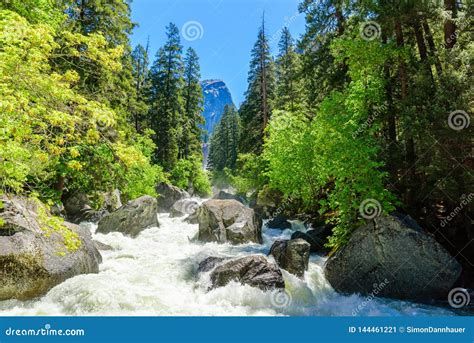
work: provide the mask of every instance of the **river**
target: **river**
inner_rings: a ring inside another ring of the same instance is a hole
[[[234,246],[227,244],[203,243],[196,240],[198,225],[188,224],[180,218],[170,218],[168,214],[159,214],[160,227],[147,229],[134,239],[126,237],[119,233],[95,234],[96,224],[84,223],[92,232],[95,239],[113,247],[111,251],[101,251],[103,258],[99,273],[76,276],[51,289],[44,297],[31,301],[8,300],[0,302],[0,315],[116,315],[219,316],[271,316],[275,315],[318,316],[347,316],[454,315],[451,310],[403,301],[383,299],[369,299],[357,295],[345,296],[336,293],[325,279],[323,272],[324,257],[311,255],[309,267],[303,281],[282,270],[286,285],[286,293],[265,292],[249,286],[231,283],[224,287],[207,291],[210,285],[209,274],[197,275],[196,270],[199,262],[209,256],[224,256],[233,257],[259,253],[267,254],[273,242],[279,238],[290,238],[292,231],[263,228],[264,243]],[[295,229],[306,230],[301,225]]]

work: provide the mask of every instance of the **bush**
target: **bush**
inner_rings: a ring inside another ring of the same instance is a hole
[[[203,169],[201,159],[195,156],[188,159],[183,159],[179,160],[171,172],[169,177],[172,184],[180,188],[192,190],[193,194],[196,194],[200,196],[206,196],[211,194],[211,186],[207,172]]]

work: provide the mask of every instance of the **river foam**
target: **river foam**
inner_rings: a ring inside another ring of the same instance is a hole
[[[290,238],[292,231],[263,228],[264,245],[251,244],[235,245],[197,242],[198,225],[184,223],[181,218],[170,218],[168,214],[159,214],[160,227],[147,229],[134,239],[126,237],[119,233],[95,234],[96,225],[84,223],[93,233],[94,239],[112,246],[112,251],[101,251],[103,258],[99,273],[76,276],[51,289],[45,296],[33,301],[20,301],[12,300],[0,302],[0,315],[113,315],[222,316],[265,316],[269,315],[322,316],[343,316],[453,315],[450,310],[402,301],[382,299],[369,299],[357,295],[345,296],[336,293],[325,279],[323,272],[324,258],[316,255],[311,256],[309,267],[303,280],[283,271],[286,287],[285,292],[265,292],[249,286],[231,283],[226,286],[208,291],[209,285],[209,274],[197,275],[196,270],[199,262],[209,256],[237,257],[253,254],[267,254],[272,243],[279,238]],[[300,230],[304,230],[303,226],[296,226]]]

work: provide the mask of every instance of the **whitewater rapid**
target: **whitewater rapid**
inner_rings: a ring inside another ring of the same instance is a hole
[[[95,234],[96,224],[82,223],[93,232],[93,239],[112,246],[113,250],[101,252],[103,259],[99,273],[76,276],[51,289],[44,297],[31,301],[8,300],[0,302],[0,315],[124,315],[143,316],[147,315],[180,316],[269,316],[277,315],[318,316],[345,316],[450,315],[454,313],[446,309],[400,301],[383,299],[368,299],[359,295],[344,296],[336,293],[325,279],[323,272],[324,258],[313,254],[303,281],[283,270],[287,293],[282,295],[235,283],[208,291],[210,285],[209,274],[197,275],[196,271],[199,263],[208,256],[234,257],[255,254],[267,254],[275,239],[288,239],[293,231],[263,228],[264,243],[233,246],[229,244],[205,243],[197,242],[198,225],[183,222],[182,218],[170,218],[168,214],[159,214],[160,227],[145,230],[136,239],[126,237],[119,233]],[[294,226],[298,230],[305,230],[304,226]]]

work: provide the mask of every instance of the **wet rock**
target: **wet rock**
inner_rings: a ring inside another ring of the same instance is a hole
[[[284,279],[280,270],[275,264],[271,263],[262,255],[252,255],[250,256],[234,259],[219,265],[212,271],[211,276],[212,288],[225,286],[232,281],[238,282],[262,289],[263,290],[269,290],[277,288],[281,289],[285,287]]]
[[[235,200],[241,202],[242,204],[246,204],[246,199],[243,197],[242,196],[226,192],[226,191],[221,190],[220,192],[213,197],[213,199],[222,200]]]
[[[170,211],[170,216],[173,217],[180,217],[186,215],[192,215],[197,216],[197,209],[200,207],[199,202],[194,199],[189,199],[185,198],[187,199],[181,199],[174,203]]]
[[[91,206],[91,202],[85,194],[81,193],[76,193],[67,197],[63,202],[66,216],[67,219],[73,223],[78,224],[82,222],[98,222],[102,218],[110,212],[104,208],[98,210],[94,210]]]
[[[291,229],[292,227],[291,223],[289,222],[287,218],[281,215],[277,215],[269,220],[267,223],[267,227],[269,228],[280,229],[284,230],[285,229]]]
[[[261,228],[261,220],[255,215],[254,211],[235,200],[211,200],[205,201],[198,210],[199,232],[198,239],[205,242],[217,242],[222,243],[229,242],[235,244],[239,244],[249,242],[262,243]]]
[[[189,224],[197,224],[199,223],[198,216],[197,214],[189,214],[183,221]]]
[[[68,217],[73,217],[79,214],[83,211],[89,209],[91,209],[90,202],[86,194],[80,193],[74,193],[66,198],[63,202],[64,208],[66,212]]]
[[[279,240],[275,241],[270,250],[270,254],[274,257],[280,267],[299,277],[303,277],[305,272],[308,268],[310,249],[310,244],[302,239],[294,239],[290,240]]]
[[[93,240],[93,242],[98,251],[106,251],[113,250],[112,246],[109,245],[96,240]]]
[[[156,186],[156,191],[158,194],[157,202],[158,200],[158,208],[160,212],[169,212],[174,204],[179,200],[191,197],[190,196],[189,193],[179,188],[169,184],[161,183]]]
[[[43,295],[52,288],[67,279],[80,274],[97,273],[102,259],[92,240],[90,232],[86,229],[71,223],[63,222],[56,217],[52,217],[46,207],[37,201],[17,196],[9,196],[3,195],[0,199],[3,203],[3,207],[0,211],[0,216],[5,224],[0,229],[0,300],[11,299],[27,300]]]
[[[207,272],[211,270],[217,265],[226,260],[226,258],[212,256],[205,259],[199,263],[197,271],[198,273],[202,273]]]
[[[155,227],[159,226],[157,215],[157,200],[150,196],[143,196],[129,202],[116,211],[105,216],[99,221],[97,231],[99,233],[120,232],[131,237],[135,237],[142,231],[150,227]]]
[[[327,249],[324,244],[328,243],[328,239],[332,234],[332,227],[328,225],[324,225],[316,228],[316,229],[309,230],[305,233],[300,231],[297,231],[292,234],[291,239],[295,239],[299,238],[303,239],[308,242],[311,246],[311,252],[320,253],[324,253],[328,251],[328,247]]]
[[[355,293],[370,294],[375,286],[383,281],[387,284],[379,291],[378,296],[421,301],[436,298],[444,298],[453,287],[461,272],[461,266],[445,249],[430,236],[424,233],[406,226],[398,218],[391,216],[379,216],[366,225],[359,228],[354,231],[348,243],[328,259],[325,268],[325,274],[328,280],[335,289],[342,293]]]

